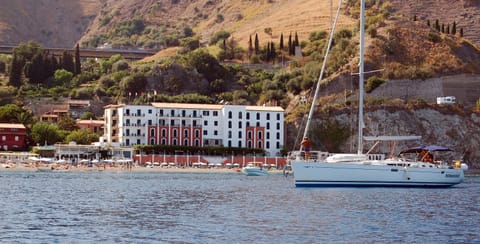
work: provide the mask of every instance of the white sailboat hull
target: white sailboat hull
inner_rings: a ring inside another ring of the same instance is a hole
[[[307,162],[303,160],[295,160],[291,163],[296,187],[447,187],[461,183],[464,179],[464,173],[462,169],[450,168],[433,168],[411,167],[366,164],[360,162],[340,163],[312,162]]]

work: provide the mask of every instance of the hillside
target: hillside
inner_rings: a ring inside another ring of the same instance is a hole
[[[250,35],[258,33],[260,42],[262,43],[279,38],[280,33],[288,34],[298,32],[300,40],[307,40],[310,32],[328,29],[331,22],[331,13],[336,11],[338,1],[320,0],[244,0],[239,1],[201,0],[196,1],[178,0],[165,0],[161,1],[151,0],[140,1],[136,0],[68,0],[62,1],[50,0],[36,1],[32,0],[18,1],[0,0],[0,43],[8,43],[15,44],[33,39],[49,47],[72,47],[77,43],[101,45],[105,42],[112,42],[133,47],[139,46],[161,48],[173,35],[178,35],[183,28],[190,27],[201,39],[205,45],[213,33],[223,29],[231,32],[235,40],[242,46],[246,46]],[[455,20],[459,28],[464,28],[464,36],[480,46],[480,2],[473,0],[454,1],[450,0],[430,0],[426,1],[406,0],[391,0],[394,11],[406,16],[417,15],[420,21],[439,19],[440,23],[452,24]],[[127,23],[139,17],[143,25],[142,31],[129,36],[124,33]],[[350,26],[356,22],[342,13],[339,22],[339,26]],[[154,46],[161,39],[160,45]],[[114,34],[117,38],[111,39]]]

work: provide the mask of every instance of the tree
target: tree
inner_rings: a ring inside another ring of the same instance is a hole
[[[294,47],[294,48],[299,46],[299,41],[298,34],[299,33],[295,32]]]
[[[57,85],[60,85],[65,86],[69,84],[73,77],[73,73],[70,72],[64,69],[58,69],[60,70],[56,70],[54,74],[54,78],[56,82]]]
[[[249,38],[248,47],[248,58],[250,58],[250,57],[253,52],[253,47],[252,38],[250,34]]]
[[[283,33],[281,33],[279,45],[279,49],[282,50],[284,49],[284,42]]]
[[[60,117],[57,124],[59,128],[60,129],[66,131],[72,131],[77,129],[78,127],[75,120],[69,115]]]
[[[84,120],[88,120],[91,119],[95,120],[96,118],[95,114],[89,111],[84,113],[80,116],[80,119]]]
[[[20,116],[20,114],[24,113],[28,113],[26,110],[14,104],[6,104],[8,105],[0,106],[0,123],[22,123],[24,122],[19,120]]]
[[[24,63],[17,55],[13,55],[12,61],[10,66],[9,69],[9,82],[8,80],[9,85],[19,88],[22,84],[22,74]]]
[[[456,21],[454,21],[452,27],[452,29],[451,34],[455,35],[456,33]]]
[[[62,55],[62,59],[61,66],[62,68],[73,73],[75,73],[75,67],[73,59],[73,57],[69,52],[65,51],[64,51]]]
[[[463,37],[463,28],[460,28],[460,37]]]
[[[34,142],[41,145],[47,144],[48,145],[52,145],[58,142],[61,142],[62,140],[61,132],[57,126],[53,124],[45,122],[41,122],[33,125],[31,135]]]
[[[86,129],[78,129],[80,130],[75,130],[70,133],[65,139],[65,143],[68,143],[73,141],[77,143],[78,144],[84,145],[88,145],[92,143],[93,142],[97,142],[99,138],[99,135],[90,131]]]
[[[74,74],[77,75],[81,73],[81,64],[80,55],[79,44],[77,43],[75,50],[75,67]]]
[[[254,45],[255,49],[255,54],[259,54],[259,48],[260,50],[259,44],[258,33],[256,33],[255,36],[255,41]]]
[[[289,34],[288,45],[288,49],[289,55],[293,55],[293,50],[292,52],[293,48],[292,37],[291,33]]]

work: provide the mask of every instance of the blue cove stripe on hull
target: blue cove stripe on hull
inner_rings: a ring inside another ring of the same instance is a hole
[[[296,181],[295,183],[296,187],[409,187],[432,188],[443,188],[452,186],[458,183],[449,183],[427,182],[387,182],[373,181],[369,182],[361,181]]]

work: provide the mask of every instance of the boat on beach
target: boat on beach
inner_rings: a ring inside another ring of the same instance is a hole
[[[421,146],[404,150],[397,156],[393,156],[385,159],[383,155],[373,154],[363,152],[363,140],[389,141],[416,140],[419,136],[395,136],[363,137],[363,131],[364,123],[363,119],[364,67],[363,61],[364,55],[364,36],[365,0],[360,0],[360,51],[359,74],[359,96],[358,140],[357,153],[331,153],[314,151],[306,152],[300,147],[300,151],[292,152],[289,156],[289,163],[292,169],[296,187],[448,187],[464,182],[464,170],[468,169],[467,165],[459,161],[451,163],[434,159],[433,155],[440,152],[451,151],[447,148],[439,146]],[[330,37],[322,68],[304,131],[304,139],[308,135],[311,119],[313,115],[326,63],[340,9],[340,4]],[[413,154],[413,157],[407,157],[406,154]],[[428,161],[426,155],[430,155]],[[307,152],[310,156],[306,157]]]
[[[262,167],[256,165],[259,164],[261,165],[261,163],[259,162],[255,163],[248,163],[247,166],[243,167],[241,172],[248,176],[264,176],[268,175],[268,170]]]

